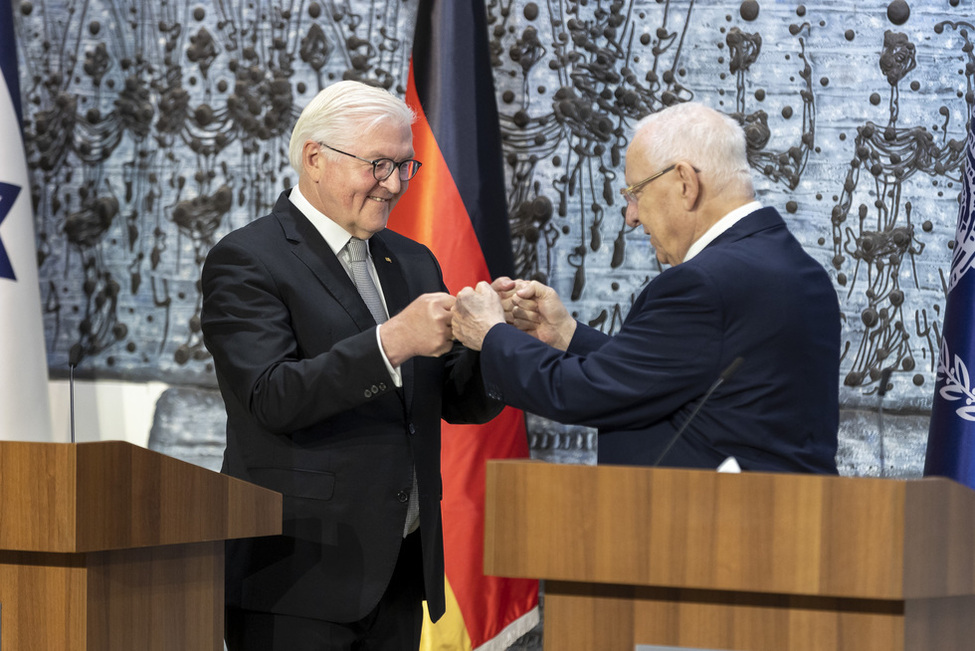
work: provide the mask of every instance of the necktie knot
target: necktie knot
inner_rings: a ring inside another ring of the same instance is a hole
[[[350,257],[350,261],[355,262],[361,262],[367,260],[367,255],[366,242],[356,237],[351,237],[347,244],[347,248]]]

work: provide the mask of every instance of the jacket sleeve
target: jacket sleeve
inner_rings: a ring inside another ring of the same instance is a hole
[[[501,396],[505,403],[562,422],[604,428],[644,427],[666,417],[702,393],[721,369],[717,368],[722,339],[722,302],[706,274],[696,269],[675,267],[657,277],[636,301],[618,334],[608,337],[582,330],[566,352],[559,351],[508,325],[500,323],[489,331],[482,349],[483,372],[489,393]]]
[[[459,424],[484,423],[498,415],[504,407],[504,403],[488,395],[482,376],[480,364],[480,353],[466,348],[458,343],[446,356],[443,391],[443,419],[450,423]]]

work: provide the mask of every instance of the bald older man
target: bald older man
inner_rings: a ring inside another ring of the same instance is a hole
[[[468,347],[481,351],[481,371],[488,391],[506,403],[558,421],[599,428],[598,463],[714,468],[731,456],[746,470],[836,473],[840,321],[837,295],[824,268],[805,252],[776,210],[755,201],[743,130],[736,120],[698,103],[684,103],[654,113],[638,124],[626,157],[626,223],[647,233],[661,263],[670,266],[651,281],[633,304],[619,332],[612,337],[573,320],[553,289],[536,282],[500,280],[460,291],[453,309],[452,333]],[[741,357],[733,376],[726,372]]]

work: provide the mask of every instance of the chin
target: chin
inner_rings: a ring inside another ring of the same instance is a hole
[[[377,233],[382,231],[382,230],[386,229],[388,221],[388,214],[381,219],[377,220],[370,224],[369,230],[373,233]]]

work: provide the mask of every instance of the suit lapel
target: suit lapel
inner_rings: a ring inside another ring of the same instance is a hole
[[[316,277],[325,288],[345,310],[361,330],[365,330],[375,325],[373,318],[346,271],[328,245],[314,226],[290,201],[285,192],[276,204],[274,211],[286,237],[292,246],[292,252]]]
[[[286,237],[292,245],[292,252],[316,277],[325,288],[346,311],[362,331],[375,326],[375,321],[344,268],[316,228],[288,199],[288,192],[283,192],[275,205],[274,211]],[[390,316],[397,314],[412,300],[402,266],[379,233],[370,239],[370,250]],[[406,405],[412,405],[413,373],[413,360],[408,360],[401,367]]]
[[[411,295],[406,279],[405,270],[397,256],[392,252],[383,236],[382,231],[370,238],[370,251],[382,288],[387,307],[388,313],[391,317],[403,310],[415,297]],[[414,365],[412,360],[408,360],[401,367],[406,404],[411,406],[412,398]]]
[[[392,253],[381,232],[370,238],[370,252],[381,284],[389,315],[395,315],[407,306],[413,297],[409,295],[409,289],[406,282],[404,269],[396,255]]]

